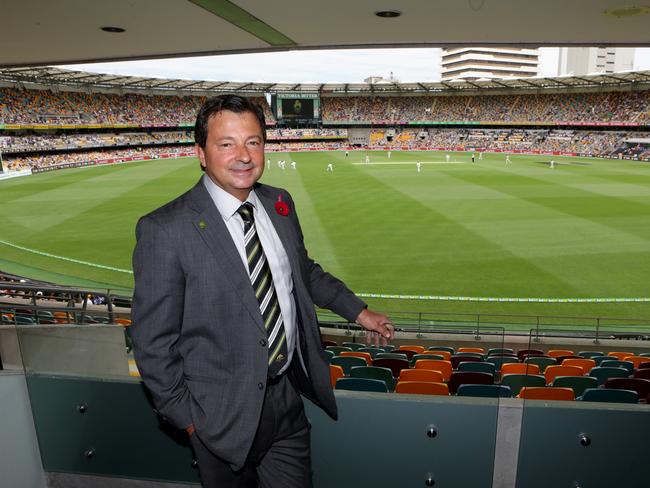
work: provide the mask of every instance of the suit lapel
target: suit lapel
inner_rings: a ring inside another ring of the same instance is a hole
[[[280,215],[275,208],[275,204],[280,193],[274,194],[270,191],[269,187],[264,186],[260,186],[255,189],[256,194],[263,205],[282,243],[290,263],[291,268],[294,276],[299,276],[299,263],[295,243],[297,237],[294,229],[290,224],[289,217]],[[289,212],[294,211],[290,207]]]
[[[242,261],[229,232],[220,214],[202,181],[200,180],[190,192],[191,206],[197,213],[192,222],[195,229],[220,264],[224,271],[224,279],[231,281],[234,289],[241,290],[241,299],[257,326],[266,334],[258,302],[253,291],[248,273],[244,267]]]

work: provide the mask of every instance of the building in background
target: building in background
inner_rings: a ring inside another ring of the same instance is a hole
[[[510,47],[469,47],[465,48],[443,48],[441,58],[441,78],[443,82],[455,79],[473,80],[480,79],[489,79],[515,77],[520,78],[538,76],[539,53],[537,49],[533,49]]]
[[[558,75],[583,75],[597,73],[611,73],[633,69],[635,49],[633,48],[599,47],[562,47],[559,52]]]

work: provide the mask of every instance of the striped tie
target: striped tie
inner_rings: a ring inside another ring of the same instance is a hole
[[[287,350],[285,330],[271,271],[255,226],[252,203],[246,202],[237,210],[244,222],[244,240],[250,277],[254,292],[259,303],[261,313],[268,336],[268,353],[269,377],[275,377],[285,364],[287,359]]]

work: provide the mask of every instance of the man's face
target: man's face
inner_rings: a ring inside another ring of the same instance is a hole
[[[197,155],[208,176],[217,185],[240,200],[245,201],[252,187],[262,175],[264,168],[264,143],[262,129],[256,116],[252,112],[235,113],[227,110],[219,112],[209,119],[205,148],[196,145]]]

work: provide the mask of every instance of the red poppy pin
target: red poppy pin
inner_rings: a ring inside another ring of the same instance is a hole
[[[282,216],[287,216],[289,213],[289,206],[283,201],[282,200],[282,195],[278,195],[278,198],[275,204],[275,209],[278,214]]]

